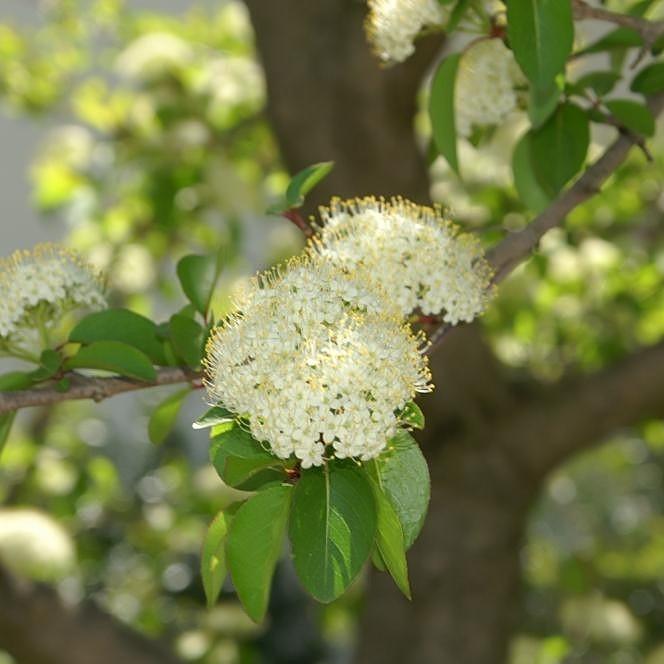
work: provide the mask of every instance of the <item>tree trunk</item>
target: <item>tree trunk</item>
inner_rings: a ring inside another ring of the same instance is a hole
[[[371,581],[361,635],[358,662],[405,663],[495,664],[503,660],[518,600],[519,554],[527,497],[514,494],[515,479],[507,462],[476,442],[445,442],[465,438],[489,442],[489,423],[496,414],[514,406],[501,374],[476,325],[452,333],[432,360],[434,379],[441,384],[434,395],[421,400],[427,416],[427,431],[435,432],[435,444],[426,445],[433,464],[433,500],[425,529],[409,557],[414,597],[413,604],[401,598],[387,574],[375,574]],[[399,195],[421,202],[429,201],[429,178],[423,151],[416,141],[413,128],[417,91],[441,44],[439,37],[421,43],[416,55],[406,63],[389,70],[382,69],[367,44],[362,27],[366,4],[352,0],[280,1],[246,0],[256,32],[257,44],[266,73],[268,89],[268,111],[287,166],[293,172],[319,160],[335,160],[336,169],[317,191],[317,203],[332,196]]]

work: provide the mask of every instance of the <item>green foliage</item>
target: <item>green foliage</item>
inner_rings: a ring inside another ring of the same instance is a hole
[[[222,424],[226,424],[232,422],[236,417],[229,411],[222,407],[216,406],[211,408],[207,411],[192,424],[192,429],[203,429],[213,427]]]
[[[574,29],[571,4],[570,0],[508,0],[507,5],[508,37],[516,59],[527,78],[536,89],[545,90],[564,69],[568,57],[571,52],[574,38]]]
[[[238,487],[260,471],[266,468],[283,465],[279,459],[267,451],[246,431],[236,422],[229,422],[219,427],[222,431],[213,435],[210,456],[212,463],[220,477],[229,486]]]
[[[655,134],[655,121],[649,109],[643,104],[632,100],[624,99],[613,99],[605,102],[606,106],[614,118],[618,120],[624,127],[640,135],[649,137]]]
[[[169,325],[169,334],[175,353],[185,364],[194,369],[200,366],[203,352],[203,347],[205,332],[203,328],[198,322],[191,318],[180,314],[175,314],[170,318]]]
[[[417,537],[422,527],[430,499],[430,478],[427,464],[417,443],[409,433],[401,432],[390,441],[388,450],[369,464],[370,472],[394,508],[399,519],[403,532],[405,549],[409,549]]]
[[[533,167],[532,142],[532,137],[531,133],[526,133],[521,137],[514,150],[512,160],[512,167],[515,186],[520,197],[524,204],[532,210],[538,212],[544,210],[550,201],[550,197],[546,194],[536,178]]]
[[[203,544],[201,559],[201,575],[208,608],[212,607],[217,601],[227,574],[227,570],[225,548],[230,522],[232,518],[228,513],[220,512],[215,518],[208,529]]]
[[[416,403],[411,401],[406,404],[406,405],[399,415],[400,420],[410,426],[417,429],[423,429],[425,426],[425,420],[424,415],[420,408]]]
[[[74,356],[66,360],[64,367],[68,370],[80,368],[104,370],[141,381],[151,382],[156,379],[156,372],[150,360],[145,354],[129,345],[118,341],[98,341],[86,346],[82,346]]]
[[[11,412],[0,415],[0,460],[2,457],[2,453],[3,449],[11,431],[12,426],[16,413],[14,412]]]
[[[371,552],[377,527],[377,516],[372,491],[366,474],[355,468],[337,464],[305,471],[295,487],[290,526],[290,534],[295,568],[302,585],[320,602],[330,602],[339,597],[356,578]]]
[[[259,622],[264,618],[267,609],[271,580],[283,546],[293,490],[291,486],[282,485],[269,488],[257,494],[242,505],[232,519],[228,533],[226,547],[227,563],[238,595],[247,613],[254,621]]]
[[[461,54],[454,54],[444,59],[439,65],[432,82],[429,103],[429,113],[432,129],[433,139],[440,154],[444,156],[454,171],[459,173],[459,164],[457,152],[457,141],[454,105],[454,93],[456,77],[459,65]]]
[[[160,365],[167,364],[162,343],[159,338],[156,324],[148,318],[127,309],[117,308],[93,313],[85,317],[74,327],[69,336],[69,340],[76,343],[89,344],[100,341],[115,341],[131,346],[144,354],[154,363]]]
[[[664,62],[656,62],[640,70],[631,83],[631,90],[646,95],[654,94],[664,90]]]
[[[150,417],[148,424],[148,434],[152,444],[162,444],[174,426],[183,403],[186,398],[191,392],[191,388],[185,388],[174,393],[168,397],[157,406]]]
[[[177,265],[177,273],[182,289],[189,300],[202,316],[207,316],[209,307],[222,265],[219,256],[209,255],[189,255],[181,258]]]

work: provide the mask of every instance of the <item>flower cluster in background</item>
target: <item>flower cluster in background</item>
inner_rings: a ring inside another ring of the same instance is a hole
[[[386,64],[402,62],[412,55],[414,51],[414,42],[419,33],[426,27],[438,26],[442,25],[448,12],[437,0],[369,0],[369,12],[366,22],[366,29],[367,35],[378,57]]]
[[[49,333],[60,321],[63,316],[78,309],[94,310],[106,307],[103,282],[99,274],[75,253],[57,245],[43,244],[36,246],[33,250],[16,252],[7,259],[0,260],[0,290],[3,296],[0,302],[0,351],[10,352],[16,356],[37,354],[40,349],[49,347]]]
[[[520,97],[519,88],[525,88],[526,80],[515,60],[512,51],[507,48],[500,38],[478,40],[464,52],[461,58],[455,86],[455,115],[457,132],[462,136],[469,137],[474,128],[500,125],[519,105]]]

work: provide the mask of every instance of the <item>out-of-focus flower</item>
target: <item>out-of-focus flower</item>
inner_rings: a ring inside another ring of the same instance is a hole
[[[165,32],[152,32],[139,37],[127,46],[118,56],[116,62],[116,69],[122,76],[148,82],[162,77],[170,73],[179,71],[194,59],[194,53],[192,47],[185,41],[175,35]]]

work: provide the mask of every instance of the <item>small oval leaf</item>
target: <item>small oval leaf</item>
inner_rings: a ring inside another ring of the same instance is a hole
[[[211,523],[204,539],[201,558],[201,575],[208,608],[212,607],[217,601],[227,574],[225,547],[226,539],[231,519],[227,513],[220,512]]]
[[[149,359],[145,354],[133,347],[123,343],[114,341],[100,341],[80,348],[76,355],[68,359],[64,365],[66,369],[74,369],[81,368],[105,370],[138,380],[152,382],[156,379],[156,372]]]

